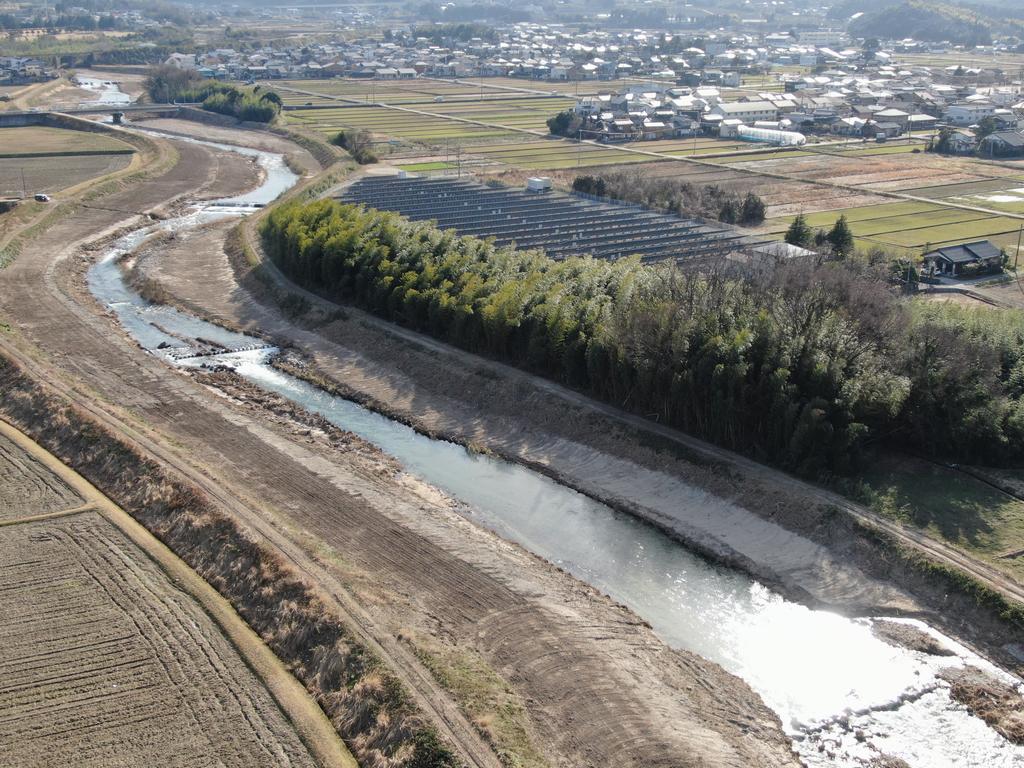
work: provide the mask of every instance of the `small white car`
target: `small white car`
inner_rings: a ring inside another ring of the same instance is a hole
[[[36,193],[34,196],[34,200],[38,202],[44,202],[42,203],[50,202],[50,198],[47,194],[41,193]]]

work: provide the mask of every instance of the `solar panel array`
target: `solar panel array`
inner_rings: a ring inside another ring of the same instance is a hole
[[[362,178],[346,188],[340,197],[343,202],[363,204],[371,208],[397,212],[413,220],[434,220],[439,227],[482,238],[493,237],[498,245],[514,244],[520,248],[542,248],[552,259],[588,254],[609,260],[639,254],[644,261],[672,259],[685,262],[735,250],[752,243],[738,231],[709,225],[701,221],[652,212],[638,207],[597,202],[555,192],[530,192],[525,190],[490,186],[463,179],[388,176]]]

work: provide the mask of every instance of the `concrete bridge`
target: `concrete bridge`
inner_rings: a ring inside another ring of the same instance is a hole
[[[180,103],[176,104],[143,104],[101,105],[80,107],[64,109],[16,110],[0,112],[0,127],[14,127],[44,124],[47,120],[49,115],[68,115],[77,116],[100,115],[108,114],[115,117],[120,114],[137,113],[176,114],[180,108],[189,107],[201,107],[200,103]]]

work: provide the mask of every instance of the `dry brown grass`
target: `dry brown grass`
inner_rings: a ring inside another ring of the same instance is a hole
[[[950,683],[952,698],[965,706],[972,714],[981,719],[1012,743],[1020,745],[1024,744],[1024,697],[1012,686],[974,667],[966,667],[962,669],[945,669],[940,675]]]
[[[236,610],[305,685],[364,768],[397,768],[404,764],[429,727],[396,678],[351,633],[340,618],[327,607],[276,552],[246,535],[233,519],[216,509],[202,491],[177,477],[80,410],[38,386],[11,361],[0,354],[0,410],[7,419],[103,491],[168,546],[233,605]]]

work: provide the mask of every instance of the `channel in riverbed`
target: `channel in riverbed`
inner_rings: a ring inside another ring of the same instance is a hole
[[[375,444],[400,461],[407,470],[465,503],[475,521],[558,565],[625,604],[648,621],[666,642],[710,658],[748,682],[778,714],[804,761],[813,766],[857,766],[882,753],[901,757],[913,766],[1014,766],[1024,763],[1024,753],[950,699],[947,684],[936,676],[940,668],[970,663],[1006,677],[967,650],[936,634],[956,655],[938,657],[894,647],[872,636],[869,620],[852,620],[790,602],[745,575],[704,561],[656,529],[522,466],[469,452],[455,444],[428,438],[401,424],[277,370],[267,362],[274,351],[253,337],[234,333],[171,308],[150,304],[127,287],[116,261],[153,233],[186,229],[226,215],[237,215],[242,210],[211,204],[120,239],[89,273],[89,288],[115,314],[140,345],[176,365],[203,366],[209,353],[257,386],[280,395]],[[258,190],[229,202],[246,206],[269,202],[295,180],[271,170],[278,155],[219,145],[257,157],[267,172],[267,180]],[[702,497],[703,505],[717,501]]]

